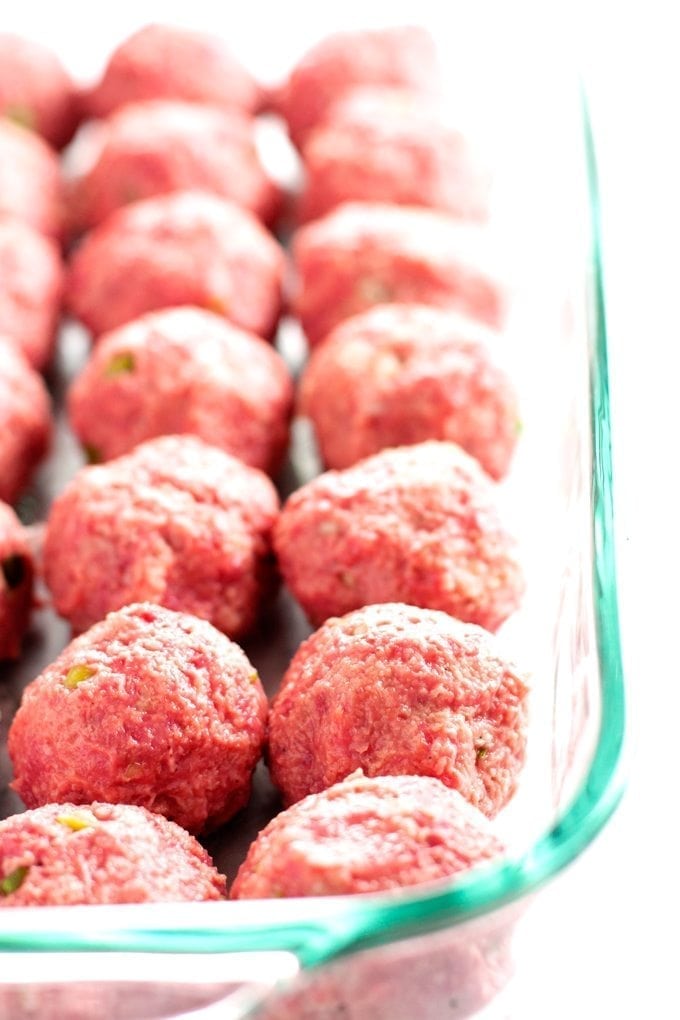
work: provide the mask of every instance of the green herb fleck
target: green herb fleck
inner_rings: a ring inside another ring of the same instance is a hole
[[[259,682],[259,676],[257,671],[253,670],[249,675],[249,679],[250,683],[254,685]]]
[[[95,669],[85,664],[79,664],[71,668],[64,679],[64,686],[70,689],[74,689],[82,682],[90,678],[96,673]]]
[[[11,590],[18,588],[24,580],[26,575],[26,563],[22,556],[15,554],[5,558],[0,564],[0,568],[7,588]]]
[[[129,352],[120,352],[113,357],[108,364],[104,372],[105,377],[109,378],[133,372],[135,367],[134,356]]]
[[[484,746],[481,746],[476,749],[476,760],[478,761],[484,758],[488,755],[488,748]]]
[[[23,883],[29,871],[29,866],[19,866],[0,880],[0,896],[7,896],[13,893],[19,889]]]
[[[86,828],[92,827],[91,822],[74,815],[59,815],[56,819],[57,822],[76,832],[80,831]]]
[[[21,104],[13,104],[5,107],[4,111],[4,116],[23,128],[31,130],[35,129],[36,125],[36,118],[35,113],[31,108]]]
[[[523,422],[519,419],[517,419],[515,425],[515,435],[520,436],[523,431]]]

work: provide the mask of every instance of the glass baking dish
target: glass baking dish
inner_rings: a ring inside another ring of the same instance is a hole
[[[466,22],[464,38],[454,41],[433,23],[446,58],[448,108],[491,146],[497,168],[492,229],[511,294],[506,360],[518,383],[523,405],[523,434],[513,470],[500,495],[522,544],[529,585],[522,610],[501,631],[502,640],[533,673],[529,757],[519,793],[497,821],[510,850],[502,861],[454,882],[444,881],[387,895],[205,904],[0,910],[0,1017],[170,1017],[190,1011],[192,1016],[421,1020],[495,1015],[511,972],[513,929],[535,892],[576,858],[604,825],[622,795],[625,706],[616,591],[607,353],[594,150],[586,104],[572,73],[536,52],[493,54],[496,88],[488,90],[488,61],[476,60],[484,27]],[[68,640],[67,629],[45,608],[39,613],[21,666],[5,669],[0,684],[0,740],[4,739],[20,690]],[[247,646],[271,692],[297,643],[309,630],[285,594],[273,613],[271,642],[255,641]],[[206,844],[231,878],[249,840],[276,805],[262,769],[253,807]],[[39,521],[50,499],[81,461],[61,417],[56,451],[22,508],[28,517]],[[72,324],[65,329],[58,362],[50,380],[58,403],[68,380],[87,354],[84,337]],[[300,425],[283,486],[285,492],[318,469]],[[8,789],[10,763],[0,751],[0,817],[21,807]],[[288,323],[279,340],[293,361],[299,354],[299,337]],[[290,51],[303,48],[322,31],[315,24],[300,33]],[[460,81],[473,82],[474,103],[461,101]],[[117,31],[122,37],[136,26],[126,24]]]

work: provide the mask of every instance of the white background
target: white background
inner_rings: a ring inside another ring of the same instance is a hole
[[[536,903],[532,976],[534,990],[523,1018],[679,1018],[677,914],[680,907],[680,880],[678,876],[677,738],[673,731],[680,712],[680,667],[677,660],[679,543],[678,456],[678,345],[680,338],[678,231],[680,227],[680,136],[677,113],[680,82],[672,4],[592,4],[581,16],[577,47],[594,110],[601,178],[606,283],[613,384],[620,592],[627,681],[630,696],[631,774],[628,794],[609,827],[578,863]]]

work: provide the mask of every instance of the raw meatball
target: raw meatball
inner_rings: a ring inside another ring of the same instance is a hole
[[[193,433],[252,466],[272,472],[279,467],[287,446],[293,384],[284,362],[274,349],[260,338],[236,328],[219,316],[196,308],[182,307],[151,313],[102,337],[91,357],[70,390],[68,402],[71,426],[92,457],[102,461],[121,455],[139,443],[154,436],[177,433]]]
[[[65,803],[48,805],[0,821],[0,907],[219,900],[224,898],[226,881],[213,866],[211,858],[195,839],[173,822],[137,806],[96,803],[81,807]]]
[[[20,521],[9,506],[0,501],[0,660],[18,658],[22,638],[27,628],[32,605],[33,587],[33,562],[28,540]]]
[[[0,336],[0,499],[12,504],[29,482],[34,470],[48,450],[51,441],[52,427],[49,397],[43,380],[30,366],[11,340]]]
[[[40,134],[55,147],[60,148],[71,139],[79,118],[78,94],[74,84],[54,53],[39,43],[8,33],[0,33],[0,114]]]
[[[359,772],[325,791],[306,798],[275,817],[253,843],[233,885],[230,896],[235,899],[367,893],[396,889],[467,872],[470,868],[498,857],[504,850],[484,817],[458,794],[436,779],[410,775],[367,778]]]
[[[36,134],[5,119],[0,117],[0,215],[12,215],[26,222],[39,232],[58,239],[63,233],[63,195],[58,158],[55,152]]]
[[[383,85],[398,86],[426,94],[437,92],[438,80],[436,52],[430,35],[420,27],[409,26],[338,33],[328,36],[312,48],[294,68],[278,96],[276,105],[287,122],[289,132],[296,145],[302,146],[308,132],[323,120],[329,107],[344,93],[359,85]]]
[[[8,748],[15,776],[12,786],[30,808],[53,802],[89,803],[94,800],[139,805],[163,815],[192,832],[214,828],[235,814],[249,799],[252,773],[261,754],[268,703],[257,674],[241,649],[204,620],[142,602],[113,613],[76,639],[26,689],[9,731]]]
[[[458,310],[493,326],[500,325],[503,313],[503,294],[487,248],[487,237],[480,228],[467,225],[441,212],[421,208],[374,203],[348,203],[338,207],[325,217],[299,230],[292,245],[298,279],[294,307],[310,344],[320,343],[337,323],[374,305],[395,302],[419,303]]]
[[[127,103],[146,99],[173,98],[234,108],[253,114],[260,106],[263,98],[260,87],[245,68],[234,58],[221,40],[214,36],[164,24],[149,24],[125,39],[112,54],[102,78],[89,94],[87,104],[91,115],[100,117]]]
[[[442,781],[489,817],[494,815],[509,801],[525,758],[527,685],[524,678],[502,653],[496,638],[479,627],[461,622],[443,613],[400,604],[367,606],[339,619],[331,619],[301,645],[287,670],[270,712],[268,760],[273,780],[282,791],[287,805],[327,788],[360,767],[368,775],[427,775]]]
[[[493,344],[498,338],[471,321],[449,312],[418,305],[379,305],[338,325],[313,353],[301,381],[300,410],[312,420],[324,461],[330,468],[344,468],[386,447],[405,445],[431,439],[452,440],[476,458],[488,474],[497,480],[506,474],[517,441],[519,426],[517,399],[512,382],[494,359]]]
[[[383,90],[378,94],[395,93],[371,102],[362,97],[367,90],[359,90],[360,96],[349,93],[346,102],[333,105],[327,121],[309,135],[304,150],[305,187],[300,206],[300,219],[314,220],[346,201],[373,201],[437,208],[463,218],[484,219],[488,214],[490,177],[469,139],[444,123],[425,103],[417,105],[412,94],[404,94],[403,90]]]
[[[274,544],[284,578],[313,625],[365,605],[398,601],[442,611],[494,631],[518,607],[525,584],[513,539],[502,523],[497,510],[495,486],[471,457],[453,443],[432,441],[383,451],[343,471],[328,471],[293,493],[281,512],[274,531]]]
[[[39,369],[46,367],[52,354],[58,321],[63,283],[63,270],[59,252],[55,243],[37,232],[26,223],[14,217],[0,215],[0,331],[17,345],[33,367]]]
[[[252,215],[231,201],[197,191],[185,191],[147,199],[118,210],[88,235],[73,257],[67,284],[67,298],[72,312],[97,336],[151,310],[190,303],[211,310],[259,336],[270,336],[276,327],[281,305],[281,288],[285,261],[281,247]]]
[[[135,601],[151,601],[210,620],[216,627],[232,637],[249,631],[255,622],[261,602],[273,592],[275,576],[269,536],[279,506],[276,491],[267,476],[197,438],[189,435],[154,438],[108,464],[81,469],[53,504],[47,522],[44,551],[45,575],[57,611],[81,632],[111,611]]]
[[[191,188],[209,191],[234,201],[268,223],[273,220],[280,203],[280,192],[263,170],[255,145],[253,121],[238,112],[174,101],[155,100],[126,106],[111,117],[106,125],[103,144],[95,163],[75,185],[73,196],[72,224],[75,229],[88,229],[104,220],[109,214],[120,207],[155,195]]]

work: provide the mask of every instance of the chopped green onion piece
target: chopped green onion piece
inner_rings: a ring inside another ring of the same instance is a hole
[[[26,573],[26,564],[24,558],[18,554],[14,554],[4,559],[0,564],[0,567],[7,589],[12,590],[19,587],[25,579]]]
[[[106,368],[104,374],[108,378],[133,372],[135,365],[133,354],[129,352],[120,352],[111,359]]]
[[[18,890],[24,882],[29,870],[29,866],[19,866],[0,880],[0,895],[7,896]]]
[[[82,682],[90,678],[96,673],[95,669],[85,664],[79,664],[71,668],[64,679],[64,686],[70,689],[74,689]]]
[[[36,118],[35,113],[30,107],[19,104],[14,104],[4,107],[3,115],[16,124],[27,129],[32,130],[36,128]]]
[[[476,749],[476,760],[480,760],[484,758],[488,755],[488,748],[484,746],[481,746]]]
[[[81,831],[86,828],[92,827],[92,823],[80,817],[73,815],[59,815],[55,820],[75,832]]]

